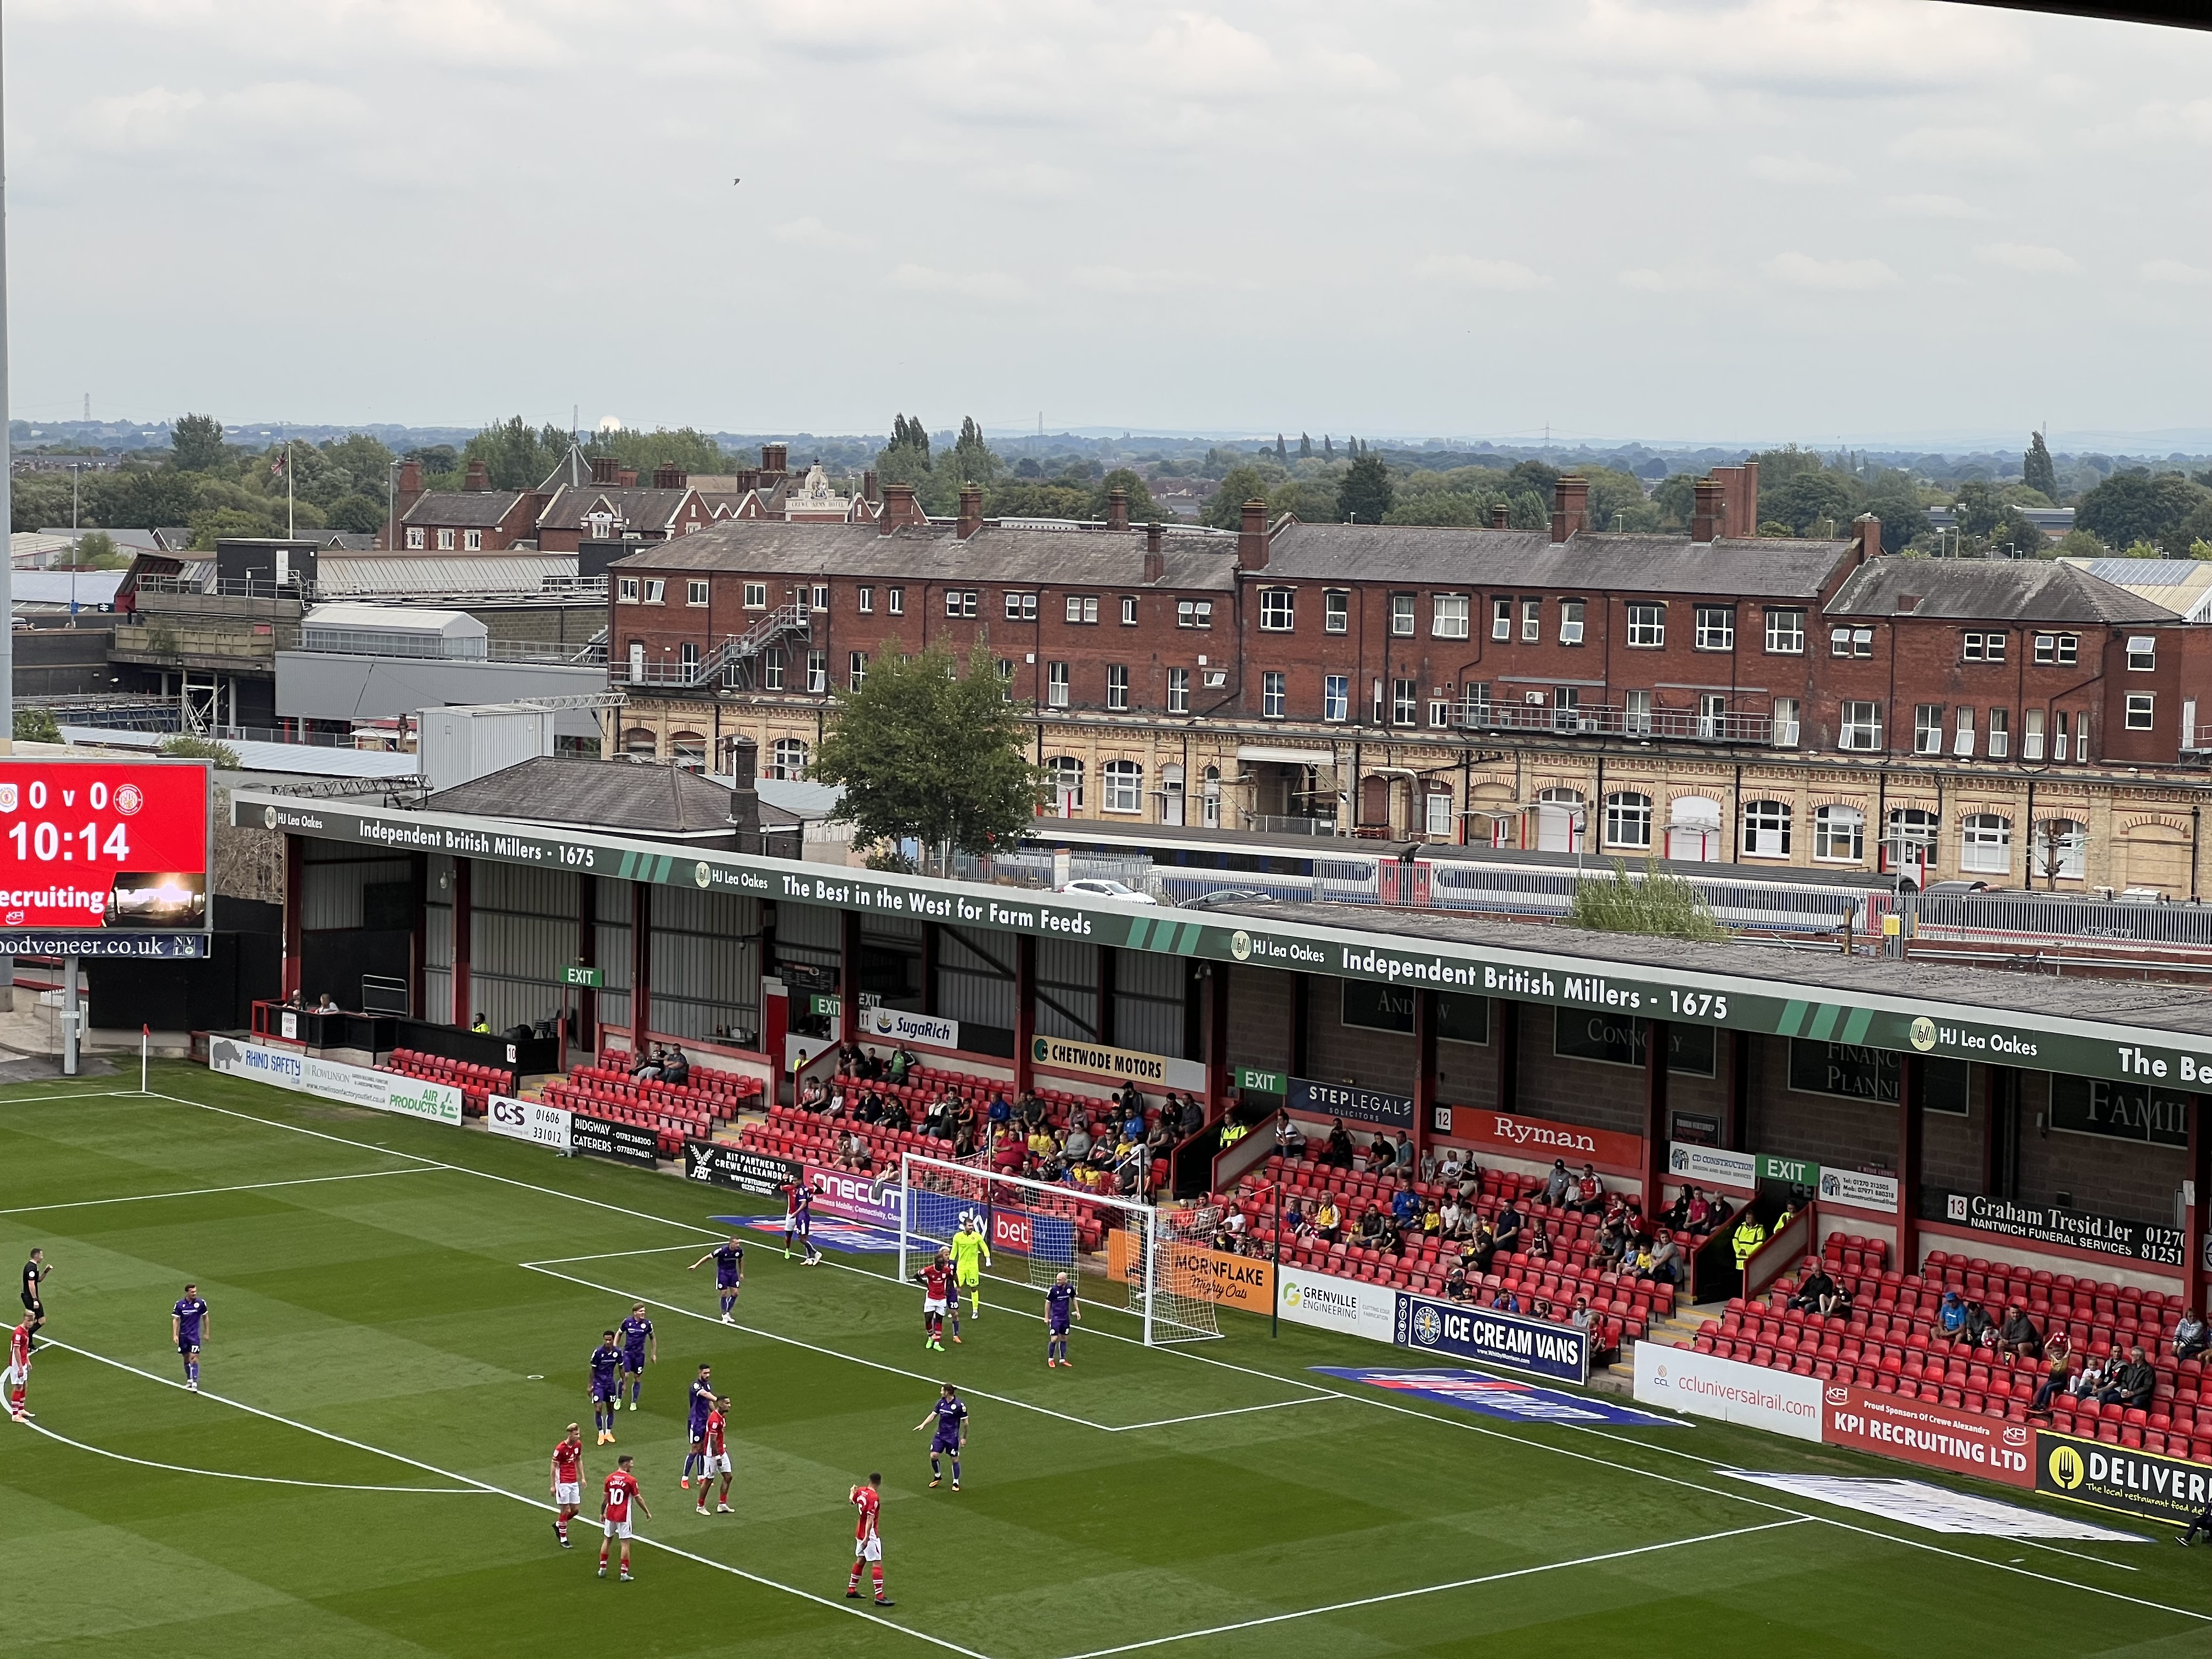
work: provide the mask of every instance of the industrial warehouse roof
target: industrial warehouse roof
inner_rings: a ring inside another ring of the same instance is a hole
[[[566,823],[647,836],[726,836],[733,830],[732,791],[691,771],[668,764],[539,757],[440,792],[425,802],[428,810],[550,823]]]
[[[325,599],[368,598],[410,599],[443,594],[532,594],[542,591],[548,578],[575,577],[579,565],[575,554],[500,553],[428,556],[385,553],[362,554],[325,552],[318,560],[316,589]]]
[[[2203,623],[2212,618],[2212,561],[2189,559],[2131,559],[2120,556],[2059,560],[2179,614],[2191,623]]]

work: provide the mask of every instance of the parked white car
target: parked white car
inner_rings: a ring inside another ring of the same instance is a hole
[[[1059,890],[1061,893],[1108,899],[1128,903],[1151,905],[1158,902],[1153,896],[1110,878],[1079,878],[1069,881]]]

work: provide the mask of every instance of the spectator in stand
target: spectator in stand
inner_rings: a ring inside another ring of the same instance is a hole
[[[1954,1340],[1961,1340],[1966,1324],[1966,1304],[1960,1292],[1954,1288],[1944,1292],[1933,1322],[1933,1334]]]
[[[1731,1243],[1736,1267],[1740,1273],[1744,1270],[1752,1256],[1766,1241],[1767,1231],[1753,1210],[1747,1208],[1732,1237]]]
[[[1509,1255],[1521,1249],[1525,1219],[1510,1199],[1499,1212],[1494,1232],[1497,1250]]]
[[[1388,1174],[1395,1166],[1395,1149],[1386,1136],[1378,1133],[1370,1143],[1366,1154],[1365,1167],[1368,1173],[1376,1175]]]
[[[2054,1331],[2046,1348],[2045,1376],[2037,1389],[2031,1408],[2032,1413],[2048,1416],[2054,1396],[2069,1391],[2075,1364],[2072,1346],[2062,1328]]]
[[[1456,1194],[1449,1191],[1437,1212],[1443,1236],[1448,1239],[1457,1240],[1464,1237],[1468,1220],[1467,1212],[1461,1205]]]
[[[1306,1154],[1306,1140],[1303,1132],[1286,1109],[1279,1112],[1277,1121],[1277,1146],[1283,1157],[1292,1159],[1303,1159]]]
[[[1546,1183],[1543,1202],[1553,1206],[1564,1206],[1576,1190],[1575,1179],[1568,1170],[1563,1159],[1556,1159]]]
[[[1662,1213],[1661,1219],[1662,1224],[1670,1230],[1680,1230],[1686,1224],[1689,1201],[1695,1189],[1686,1186],[1678,1194],[1674,1200]]]
[[[994,1168],[1006,1174],[1018,1174],[1026,1156],[1026,1146],[1020,1135],[1009,1126],[1003,1126],[994,1133],[992,1161]]]
[[[1056,1156],[1059,1151],[1059,1145],[1048,1130],[1040,1125],[1030,1127],[1026,1137],[1026,1148],[1032,1164],[1040,1168]]]
[[[1589,1307],[1587,1297],[1577,1296],[1569,1318],[1570,1324],[1585,1334],[1592,1364],[1609,1362],[1615,1352],[1607,1339],[1607,1328],[1601,1316]]]
[[[797,1103],[800,1107],[811,1109],[819,1109],[826,1099],[826,1091],[822,1079],[818,1076],[807,1079],[800,1091]]]
[[[1294,1240],[1304,1240],[1310,1233],[1311,1224],[1310,1218],[1303,1210],[1298,1201],[1292,1198],[1283,1211],[1282,1222],[1283,1231],[1286,1237]]]
[[[1826,1316],[1840,1321],[1848,1321],[1852,1311],[1853,1294],[1847,1282],[1838,1280],[1832,1297],[1825,1299],[1821,1311]]]
[[[1690,1188],[1691,1199],[1682,1230],[1700,1237],[1709,1236],[1720,1223],[1724,1213],[1718,1200],[1707,1197],[1695,1188]]]
[[[1140,1119],[1145,1115],[1146,1104],[1145,1097],[1133,1081],[1127,1082],[1115,1097],[1125,1118],[1133,1115]]]
[[[1474,1273],[1480,1276],[1487,1275],[1492,1271],[1492,1264],[1498,1248],[1495,1233],[1488,1225],[1478,1222],[1466,1250],[1462,1255],[1462,1260],[1471,1261]]]
[[[1470,1158],[1463,1165],[1455,1191],[1463,1206],[1472,1207],[1480,1199],[1482,1173]]]
[[[883,1127],[892,1131],[904,1131],[911,1128],[913,1123],[905,1103],[896,1097],[882,1097],[879,1121]]]
[[[633,1079],[639,1082],[657,1081],[661,1076],[659,1051],[655,1048],[649,1049],[641,1055],[639,1062],[631,1073]],[[479,1031],[489,1030],[483,1023],[484,1017],[480,1013],[477,1017],[478,1024],[471,1029]]]
[[[1341,1241],[1343,1234],[1342,1212],[1335,1194],[1332,1192],[1325,1195],[1315,1218],[1315,1229],[1316,1235],[1324,1244],[1333,1245]]]
[[[914,1070],[918,1067],[919,1060],[903,1044],[894,1048],[890,1060],[889,1071],[889,1080],[896,1085],[903,1085]]]
[[[2177,1361],[2196,1358],[2212,1346],[2212,1336],[2208,1336],[2206,1323],[2194,1309],[2186,1309],[2182,1314],[2172,1335],[2172,1352]]]
[[[1341,1117],[1334,1118],[1325,1146],[1318,1161],[1325,1164],[1350,1170],[1357,1158],[1352,1142]]]
[[[1423,1237],[1439,1241],[1444,1235],[1440,1209],[1437,1204],[1432,1198],[1422,1203],[1419,1223]]]
[[[1394,1150],[1394,1166],[1402,1179],[1410,1181],[1413,1178],[1416,1158],[1413,1146],[1404,1131],[1401,1129],[1396,1137]]]
[[[924,1114],[921,1127],[923,1133],[939,1139],[951,1139],[953,1135],[953,1112],[951,1102],[943,1094],[930,1102]]]
[[[1409,1176],[1401,1177],[1400,1185],[1392,1196],[1390,1207],[1392,1218],[1402,1227],[1410,1223],[1417,1224],[1420,1218],[1421,1200],[1413,1185]]]
[[[1990,1347],[1995,1340],[1996,1323],[1980,1302],[1969,1297],[1965,1305],[1965,1321],[1961,1340],[1974,1349]]]
[[[883,1104],[881,1097],[871,1088],[864,1088],[853,1114],[859,1121],[872,1125],[880,1121],[883,1115]]]
[[[1679,1284],[1681,1274],[1680,1252],[1671,1232],[1662,1230],[1641,1253],[1638,1272],[1639,1277],[1648,1280]]]
[[[1582,1213],[1594,1215],[1601,1214],[1606,1207],[1606,1195],[1604,1188],[1592,1164],[1585,1164],[1583,1173],[1577,1179],[1575,1200],[1570,1207]]]
[[[1404,1245],[1404,1230],[1395,1217],[1386,1212],[1382,1218],[1382,1231],[1376,1248],[1395,1256],[1402,1255]]]
[[[1808,1312],[1820,1312],[1823,1301],[1833,1293],[1835,1283],[1821,1264],[1805,1277],[1786,1304],[1788,1308]]]
[[[1467,1267],[1463,1261],[1455,1261],[1446,1273],[1445,1291],[1448,1298],[1455,1302],[1466,1302],[1472,1294]]]
[[[2130,1348],[2129,1361],[2117,1370],[2098,1397],[2104,1405],[2120,1404],[2124,1409],[2148,1409],[2154,1399],[2157,1373],[2146,1358],[2144,1349],[2138,1344]]]
[[[1554,1255],[1554,1243],[1545,1223],[1540,1220],[1532,1222],[1524,1252],[1533,1262],[1550,1260]]]
[[[1379,1206],[1370,1205],[1360,1220],[1357,1235],[1363,1244],[1373,1248],[1382,1237],[1384,1226],[1384,1215]]]
[[[1114,1172],[1114,1184],[1118,1193],[1124,1197],[1142,1197],[1146,1193],[1151,1165],[1150,1157],[1139,1143],[1127,1148],[1118,1158]]]
[[[2070,1384],[2070,1391],[2078,1401],[2096,1401],[2117,1369],[2117,1356],[2107,1356],[2100,1360],[2094,1352],[2079,1367]]]
[[[1455,1146],[1446,1146],[1437,1161],[1435,1178],[1446,1186],[1455,1186],[1462,1178],[1465,1166],[1465,1158],[1460,1149]]]
[[[1511,1289],[1501,1289],[1493,1297],[1489,1306],[1494,1310],[1518,1315],[1523,1311],[1522,1305],[1517,1295]]]
[[[866,1139],[856,1131],[847,1131],[841,1144],[840,1166],[851,1170],[864,1172],[869,1170],[872,1161],[871,1150]]]
[[[959,1157],[972,1156],[976,1148],[977,1122],[972,1103],[963,1096],[953,1110],[954,1140]]]
[[[2043,1335],[2018,1303],[2008,1306],[2007,1316],[1996,1331],[1993,1346],[1995,1354],[2008,1360],[2039,1360],[2043,1353]]]
[[[1196,1133],[1204,1127],[1206,1121],[1206,1109],[1194,1095],[1186,1096],[1182,1103],[1177,1121],[1177,1129],[1181,1136],[1186,1138]]]
[[[1164,1159],[1172,1152],[1176,1141],[1174,1121],[1164,1109],[1155,1121],[1152,1128],[1144,1139],[1149,1157]]]
[[[1599,1226],[1595,1254],[1601,1264],[1616,1267],[1628,1259],[1635,1233],[1625,1207],[1607,1218]]]
[[[1012,1106],[1002,1093],[994,1093],[988,1106],[988,1120],[994,1133],[1012,1121]]]

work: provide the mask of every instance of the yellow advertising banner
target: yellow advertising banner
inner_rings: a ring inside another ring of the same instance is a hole
[[[1193,1243],[1174,1242],[1164,1245],[1163,1287],[1168,1292],[1264,1314],[1271,1310],[1273,1291],[1273,1267],[1266,1260],[1220,1252]],[[1141,1278],[1140,1245],[1126,1231],[1109,1231],[1107,1240],[1109,1274],[1127,1285]]]

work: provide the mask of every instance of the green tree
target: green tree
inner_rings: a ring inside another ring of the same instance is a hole
[[[1335,514],[1339,522],[1382,524],[1395,501],[1395,491],[1386,465],[1377,457],[1362,454],[1354,459],[1335,495]]]
[[[1989,542],[1992,548],[2011,548],[2017,557],[2044,557],[2050,548],[2049,539],[2020,507],[2008,505],[2002,509],[1996,524],[1990,532]]]
[[[165,757],[208,760],[221,769],[237,769],[241,763],[237,751],[224,743],[191,734],[179,734],[164,738],[159,750]]]
[[[326,515],[328,528],[355,533],[374,533],[387,527],[387,503],[361,494],[353,494],[342,498],[331,505]]]
[[[840,692],[831,727],[817,748],[811,775],[844,789],[839,816],[854,824],[860,845],[916,840],[928,857],[943,846],[980,854],[1014,840],[1033,821],[1046,775],[1024,757],[1026,704],[1010,702],[995,664],[980,646],[960,673],[951,655],[937,647],[903,659],[894,640],[887,641],[858,691]]]
[[[2040,491],[2053,505],[2058,501],[2060,493],[2055,469],[2042,433],[2039,431],[2031,434],[2031,443],[2023,458],[2023,482],[2027,487]]]
[[[64,741],[56,718],[49,708],[35,706],[17,706],[13,715],[13,738],[15,741],[58,744]]]
[[[1909,479],[1900,473],[1886,476],[1869,489],[1862,509],[1875,515],[1881,522],[1882,547],[1886,553],[1896,554],[1929,532],[1930,526],[1928,515]]]
[[[1996,493],[1984,480],[1971,479],[1961,484],[1954,504],[1954,523],[1965,536],[1979,539],[1987,538],[1998,524],[2003,508]]]
[[[222,487],[221,482],[210,475],[125,465],[113,472],[86,477],[83,488],[86,517],[106,527],[148,529],[189,523],[202,504],[202,491],[210,485]]]
[[[672,430],[659,428],[649,432],[628,428],[596,434],[581,446],[587,456],[612,458],[640,474],[641,483],[649,483],[652,472],[661,467],[672,467],[689,474],[712,476],[721,472],[726,459],[714,439],[690,427]],[[567,440],[563,434],[561,453],[566,454]]]
[[[988,486],[985,492],[985,513],[988,517],[1079,520],[1091,515],[1091,495],[1090,489],[1057,481],[1015,480]]]
[[[173,422],[171,430],[172,465],[181,471],[205,472],[227,466],[229,456],[223,441],[223,427],[210,415],[189,413]]]
[[[1302,431],[1298,453],[1299,459],[1310,459],[1313,458],[1314,453],[1310,435]]]
[[[1541,531],[1549,529],[1550,509],[1547,499],[1531,489],[1523,489],[1509,497],[1509,528],[1521,531]]]
[[[484,461],[493,488],[511,490],[531,489],[546,478],[567,454],[572,440],[567,432],[549,423],[533,431],[520,415],[484,428],[469,440],[461,455],[463,462]]]
[[[1636,528],[1647,504],[1641,482],[1632,474],[1608,467],[1590,467],[1579,471],[1589,484],[1588,506],[1589,527],[1596,531],[1627,530]]]
[[[1696,474],[1686,471],[1671,473],[1656,486],[1650,503],[1658,510],[1664,527],[1674,531],[1687,531],[1694,513]]]
[[[988,484],[997,477],[1002,463],[988,447],[979,426],[971,416],[963,417],[962,428],[950,456],[955,483]]]
[[[1765,517],[1788,525],[1796,537],[1844,536],[1853,516],[1854,495],[1850,480],[1841,475],[1821,470],[1803,470],[1790,475],[1779,489],[1767,492],[1761,479],[1761,510]]]
[[[1793,444],[1755,453],[1747,459],[1759,463],[1761,496],[1804,473],[1825,471],[1827,465],[1820,453]]]
[[[1248,465],[1233,466],[1222,478],[1219,487],[1208,500],[1200,514],[1202,522],[1215,528],[1232,530],[1241,528],[1243,506],[1249,499],[1267,500],[1267,482],[1256,468]]]
[[[396,458],[392,449],[374,436],[354,433],[343,438],[331,440],[319,447],[321,457],[331,466],[344,471],[363,492],[381,495],[389,468]]]
[[[84,568],[108,569],[126,568],[131,562],[130,557],[123,553],[112,538],[103,531],[94,530],[83,534],[78,540],[76,551],[78,562]]]
[[[1623,860],[1613,860],[1611,876],[1578,879],[1566,918],[1568,925],[1595,931],[1715,941],[1728,938],[1700,890],[1685,878],[1661,870],[1656,854],[1647,858],[1641,878],[1632,878]]]
[[[1322,456],[1324,459],[1333,459],[1334,455],[1332,438],[1325,432],[1323,443]]]
[[[1106,473],[1090,493],[1087,503],[1087,517],[1102,521],[1108,516],[1109,492],[1117,489],[1126,491],[1128,514],[1132,523],[1146,523],[1160,517],[1145,478],[1129,468],[1118,468]]]
[[[70,489],[69,478],[48,474],[24,474],[12,479],[11,501],[12,530],[32,531],[70,522]]]
[[[219,538],[265,537],[281,532],[281,526],[272,526],[266,518],[234,507],[216,507],[195,513],[189,520],[191,534],[191,549],[198,551],[213,551]]]
[[[1279,464],[1287,465],[1287,453],[1285,440],[1283,434],[1279,432],[1274,446],[1276,458]]]
[[[2191,541],[2206,532],[2193,523],[2203,509],[2212,506],[2212,493],[2176,471],[2153,476],[2143,469],[2131,469],[2114,474],[2082,495],[2077,507],[2076,525],[2094,533],[2107,547],[2122,548],[2138,543],[2154,543],[2172,556],[2185,555]]]
[[[2194,560],[2212,560],[2212,540],[2199,539],[2192,543],[2189,551],[2190,557]]]
[[[2087,558],[2105,556],[2107,552],[2103,544],[2089,531],[2077,527],[2069,531],[2052,548],[2052,556],[2061,557]]]
[[[1394,525],[1467,527],[1485,527],[1491,523],[1492,504],[1500,498],[1487,491],[1432,490],[1402,495],[1386,515],[1383,522]]]

